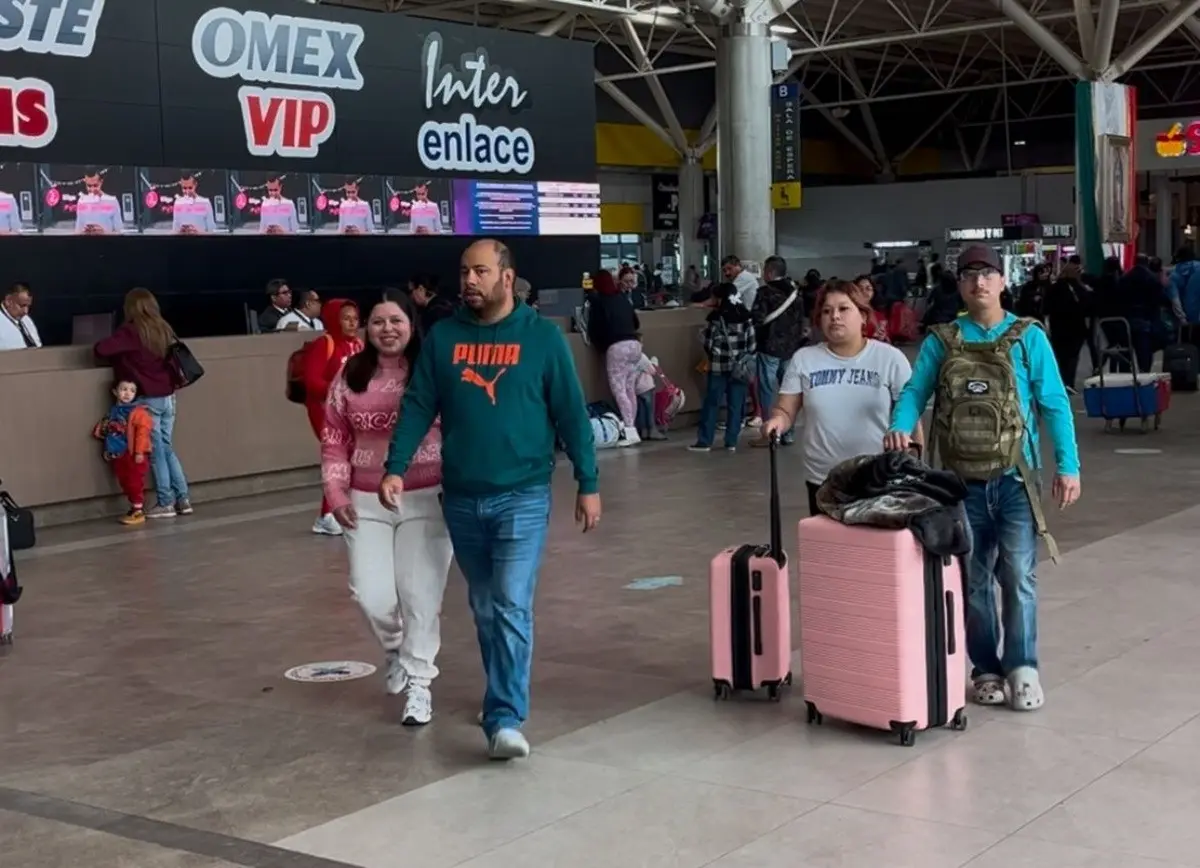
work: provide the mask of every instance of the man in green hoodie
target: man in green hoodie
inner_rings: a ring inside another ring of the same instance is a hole
[[[514,297],[515,269],[506,245],[491,239],[474,242],[463,255],[460,270],[463,307],[429,331],[403,399],[378,496],[389,509],[399,509],[405,471],[435,418],[441,416],[444,496],[443,511],[459,565],[466,579],[487,683],[480,720],[492,759],[527,757],[530,747],[520,729],[527,716],[533,633],[532,607],[551,508],[550,480],[554,469],[556,435],[564,442],[577,482],[576,518],[588,532],[599,522],[601,510],[593,435],[584,397],[568,345],[559,328]]]

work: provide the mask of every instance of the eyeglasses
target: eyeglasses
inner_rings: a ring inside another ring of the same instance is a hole
[[[999,270],[991,267],[985,267],[981,268],[973,268],[965,269],[959,273],[959,277],[961,281],[972,282],[981,279],[987,279],[1001,275]]]

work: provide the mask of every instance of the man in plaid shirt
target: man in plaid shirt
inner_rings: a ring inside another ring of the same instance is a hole
[[[736,289],[732,283],[724,283],[715,292],[717,307],[708,317],[701,336],[708,359],[707,387],[701,414],[697,442],[688,448],[693,452],[710,452],[716,430],[717,416],[723,398],[728,409],[724,443],[726,451],[734,452],[743,425],[747,391],[754,376],[757,348],[755,330],[749,311],[736,300]]]

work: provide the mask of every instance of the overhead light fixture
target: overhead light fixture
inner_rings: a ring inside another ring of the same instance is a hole
[[[1026,140],[1014,140],[1013,145],[1017,147],[1022,147],[1026,145]]]
[[[832,109],[830,113],[835,119],[843,119],[850,114],[849,109],[841,106],[837,106]]]
[[[663,4],[651,8],[648,12],[660,15],[668,15],[673,16],[682,14],[682,10],[675,6]]]
[[[784,24],[771,24],[769,30],[773,33],[781,35],[790,35],[798,33],[797,28]]]

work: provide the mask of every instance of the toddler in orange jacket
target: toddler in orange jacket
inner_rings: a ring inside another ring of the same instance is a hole
[[[116,401],[105,417],[98,422],[93,430],[93,437],[103,441],[103,458],[111,464],[122,491],[129,500],[130,510],[119,520],[126,525],[139,525],[145,523],[144,502],[145,481],[151,450],[151,436],[152,420],[147,410],[136,403],[137,387],[133,382],[123,380],[116,383],[112,391]]]

